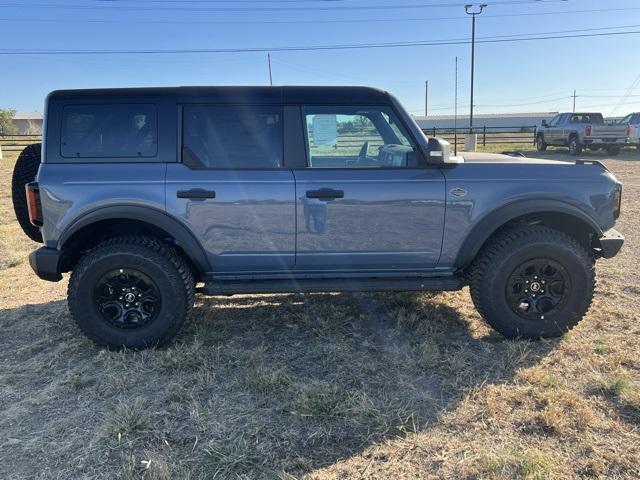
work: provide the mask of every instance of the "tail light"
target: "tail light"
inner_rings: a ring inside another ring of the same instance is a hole
[[[622,185],[620,184],[616,190],[614,194],[614,198],[613,200],[616,205],[616,209],[614,211],[614,219],[618,219],[620,215],[621,211],[622,191]]]
[[[31,224],[39,227],[43,225],[42,209],[40,195],[39,187],[37,182],[31,182],[25,185],[29,218]]]
[[[587,125],[585,128],[585,135],[587,136],[591,136],[592,132],[592,127],[591,125]]]
[[[629,137],[631,136],[631,124],[627,124],[626,132],[626,136]]]

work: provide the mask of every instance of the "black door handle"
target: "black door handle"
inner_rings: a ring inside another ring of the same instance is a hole
[[[184,198],[196,200],[212,199],[216,197],[215,191],[200,189],[192,189],[188,190],[179,190],[176,194],[177,198]]]
[[[344,198],[344,190],[336,190],[328,188],[322,188],[318,190],[309,190],[305,193],[307,198],[323,199],[329,199]]]

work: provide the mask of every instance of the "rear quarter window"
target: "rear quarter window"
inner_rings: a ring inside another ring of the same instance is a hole
[[[157,110],[154,104],[106,104],[104,105],[69,105],[64,107],[62,118],[61,156],[67,158],[126,158],[133,157],[148,158],[157,156]]]

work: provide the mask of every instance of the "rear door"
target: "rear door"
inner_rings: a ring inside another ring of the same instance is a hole
[[[295,186],[292,171],[283,168],[283,118],[281,105],[212,105],[190,104],[181,106],[181,162],[167,165],[166,192],[166,208],[169,213],[182,219],[204,246],[215,274],[230,275],[265,274],[293,269],[295,257]]]
[[[440,257],[444,220],[445,180],[439,169],[424,164],[414,142],[391,109],[384,106],[302,106],[300,113],[306,146],[304,167],[295,169],[297,213],[297,244],[296,267],[300,271],[341,272],[346,274],[387,271],[391,274],[399,274],[403,269],[408,272],[427,271],[435,267]]]

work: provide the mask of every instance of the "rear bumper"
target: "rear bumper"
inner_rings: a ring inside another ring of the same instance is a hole
[[[611,258],[615,256],[620,250],[624,242],[624,236],[614,229],[610,229],[603,233],[603,236],[599,238],[599,241],[601,248],[602,257],[607,258]]]
[[[586,138],[582,141],[584,145],[595,145],[604,147],[607,146],[623,146],[627,145],[627,141],[626,137],[621,137],[619,138]]]
[[[58,281],[62,279],[61,266],[62,252],[54,248],[42,247],[32,252],[29,256],[29,262],[32,268],[39,278],[49,281]]]

